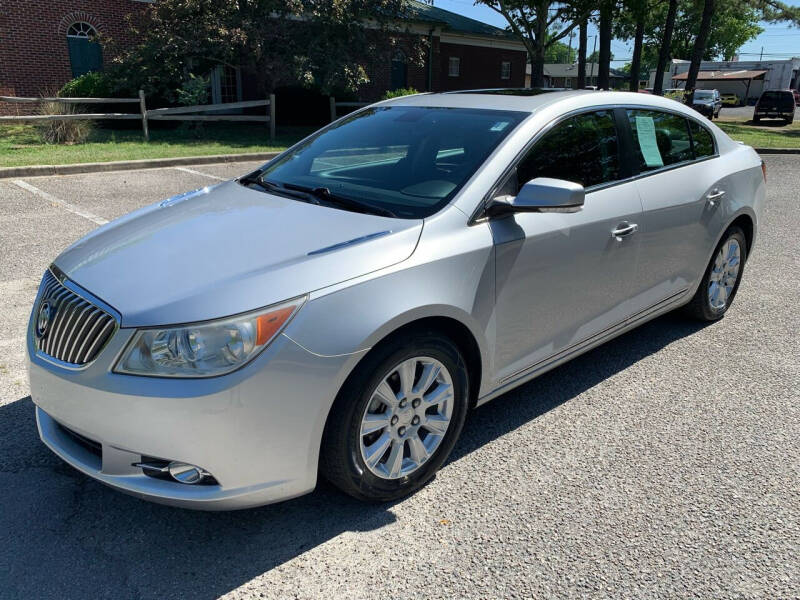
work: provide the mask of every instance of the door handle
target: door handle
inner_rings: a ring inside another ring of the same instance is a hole
[[[619,241],[624,237],[631,235],[638,230],[638,225],[634,223],[629,223],[625,222],[618,225],[616,229],[612,230],[611,236]]]
[[[707,201],[709,206],[714,207],[716,204],[718,199],[722,198],[726,194],[727,193],[723,190],[716,189],[710,193],[706,195]]]

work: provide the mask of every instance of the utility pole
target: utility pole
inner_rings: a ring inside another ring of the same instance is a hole
[[[762,45],[759,60],[760,61],[762,61],[763,57],[763,52],[764,48]]]

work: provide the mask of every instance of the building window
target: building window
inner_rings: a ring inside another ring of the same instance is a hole
[[[458,77],[460,74],[460,57],[449,57],[448,74],[451,77]]]
[[[501,61],[501,79],[510,79],[511,75],[511,61]]]
[[[240,69],[226,65],[218,65],[211,73],[210,81],[211,93],[211,100],[213,104],[239,102],[242,98]],[[218,112],[214,114],[225,114]]]
[[[73,77],[77,77],[91,71],[97,71],[102,70],[102,47],[96,40],[98,31],[90,24],[85,22],[75,22],[67,28],[67,39],[70,62]]]
[[[408,87],[407,62],[406,54],[399,48],[392,56],[391,67],[391,73],[390,90],[396,90]]]

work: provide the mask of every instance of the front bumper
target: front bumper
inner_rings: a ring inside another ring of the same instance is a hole
[[[52,364],[36,352],[28,339],[30,384],[41,439],[61,458],[84,473],[120,491],[161,503],[207,510],[224,510],[250,507],[287,499],[310,491],[315,487],[320,439],[328,411],[355,355],[322,358],[305,350],[282,334],[257,359],[237,372],[217,378],[182,380],[140,377],[110,373],[111,366],[133,331],[120,329],[95,363],[74,372]],[[148,476],[132,464],[142,461],[146,456],[198,465],[213,475],[217,482],[212,485],[189,485]],[[95,451],[73,434],[89,439]]]

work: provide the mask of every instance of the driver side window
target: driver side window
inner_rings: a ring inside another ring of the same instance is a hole
[[[513,183],[504,185],[501,193],[515,195],[523,184],[537,177],[546,177],[571,181],[589,187],[612,182],[620,178],[620,164],[616,129],[613,116],[610,111],[599,111],[573,116],[560,123],[544,135],[528,152],[516,168],[517,178]]]

